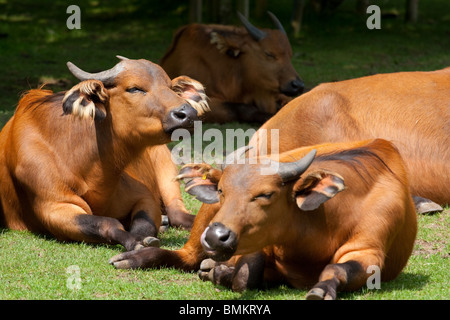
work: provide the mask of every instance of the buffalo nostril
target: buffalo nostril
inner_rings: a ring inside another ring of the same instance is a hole
[[[231,231],[229,229],[220,227],[218,228],[216,228],[215,231],[216,236],[219,241],[224,243],[227,242],[230,237],[230,235]]]
[[[175,117],[180,120],[184,120],[187,116],[186,113],[185,113],[182,111],[177,111],[173,112],[174,117]]]
[[[194,121],[198,119],[197,115],[197,111],[188,104],[183,105],[170,111],[167,116],[163,124],[165,133],[171,133],[175,130],[180,128],[184,128],[188,129],[193,127]]]
[[[223,242],[226,242],[227,241],[229,237],[229,233],[225,234],[224,234],[220,236],[219,235],[219,240]]]
[[[189,129],[193,128],[194,124],[194,121],[198,120],[197,111],[188,104],[184,104],[179,107],[175,109],[170,110],[167,115],[163,122],[163,126],[164,132],[168,134],[172,134],[175,130],[180,128]]]
[[[210,249],[219,250],[228,250],[232,249],[234,251],[237,244],[237,238],[235,234],[229,229],[220,222],[215,222],[209,226],[205,235],[205,240],[206,244]]]
[[[213,259],[218,259],[218,261],[222,261],[227,260],[233,255],[236,250],[238,244],[238,240],[236,234],[224,225],[221,223],[217,222],[210,225],[205,231],[204,235],[202,235],[202,244],[205,249],[210,252],[214,252],[214,256]]]
[[[171,116],[175,121],[182,122],[188,122],[193,121],[198,119],[197,116],[197,111],[189,105],[185,104],[180,107],[176,109],[171,111]]]
[[[282,93],[288,96],[296,96],[304,92],[304,84],[302,80],[298,78],[295,79],[289,82],[283,87],[280,90]]]
[[[302,92],[304,88],[304,84],[301,80],[297,79],[293,81],[292,80],[291,85],[292,89],[299,92]]]

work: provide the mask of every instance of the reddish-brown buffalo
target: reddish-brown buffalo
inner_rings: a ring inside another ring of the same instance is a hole
[[[382,74],[339,82],[322,84],[288,104],[260,128],[260,132],[279,129],[279,150],[282,152],[300,147],[330,142],[348,142],[360,140],[382,138],[392,142],[398,149],[406,165],[412,195],[429,199],[439,204],[450,203],[450,68],[431,72],[404,72],[388,74]],[[271,135],[266,135],[269,142],[259,141],[271,151]],[[257,145],[257,135],[249,145]]]
[[[178,178],[188,180],[187,191],[201,199],[215,199],[220,205],[213,216],[203,221],[203,229],[199,240],[204,249],[200,258],[210,257],[216,261],[229,261],[224,264],[206,260],[202,263],[201,277],[232,288],[239,291],[260,286],[263,282],[278,283],[287,283],[297,288],[312,287],[306,298],[335,299],[337,290],[356,290],[362,287],[374,270],[378,270],[382,281],[394,279],[405,266],[413,248],[417,227],[415,208],[410,194],[406,171],[401,157],[391,143],[381,139],[354,143],[328,144],[296,149],[280,155],[281,162],[271,161],[279,171],[273,174],[262,174],[268,164],[227,165],[223,172],[205,164],[184,166]],[[113,259],[117,267],[131,267],[136,261],[136,252]],[[142,249],[141,259],[155,250]]]
[[[0,219],[2,226],[14,229],[50,234],[59,239],[92,242],[121,243],[128,251],[144,245],[154,245],[159,242],[156,238],[161,221],[161,200],[165,206],[172,224],[191,228],[194,216],[188,214],[182,202],[178,184],[172,181],[177,172],[165,143],[169,142],[171,133],[178,128],[189,128],[207,106],[202,85],[186,76],[171,80],[161,67],[146,60],[131,60],[121,57],[122,61],[112,69],[95,74],[87,73],[68,62],[69,69],[81,81],[67,92],[54,93],[48,90],[31,90],[20,100],[16,112],[0,133],[0,196],[1,202]]]
[[[263,122],[272,116],[284,105],[294,97],[303,92],[303,83],[291,63],[292,53],[292,48],[281,24],[275,16],[269,13],[277,26],[276,30],[255,28],[240,14],[241,20],[245,27],[193,24],[183,27],[177,31],[170,47],[159,63],[171,77],[186,75],[198,80],[205,86],[211,111],[205,115],[204,121],[221,123],[230,121]]]

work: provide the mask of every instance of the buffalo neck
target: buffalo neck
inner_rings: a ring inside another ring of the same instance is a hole
[[[147,146],[143,140],[138,138],[125,138],[120,136],[116,133],[109,117],[100,123],[96,124],[96,131],[95,131],[98,156],[98,159],[105,168],[105,174],[118,177],[133,160],[140,156]]]

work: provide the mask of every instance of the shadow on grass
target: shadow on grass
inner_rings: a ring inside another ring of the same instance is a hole
[[[0,226],[0,236],[6,236],[10,233],[14,233],[19,234],[24,237],[32,237],[36,239],[51,242],[60,245],[77,245],[86,247],[99,248],[104,248],[113,250],[118,251],[125,251],[125,249],[122,245],[118,244],[97,243],[93,243],[74,241],[62,241],[58,240],[51,235],[47,234],[42,234],[33,232],[26,230],[21,231],[5,228]],[[190,232],[183,229],[170,227],[169,229],[162,233],[159,233],[158,237],[162,240],[162,244],[165,249],[174,250],[181,248],[185,244],[189,238]]]
[[[180,228],[170,228],[164,232],[159,234],[158,236],[161,240],[162,247],[166,249],[173,250],[175,250],[181,248],[188,241],[190,234],[189,232]]]
[[[383,295],[398,291],[400,296],[402,291],[418,291],[424,287],[429,281],[429,275],[407,272],[402,274],[396,279],[389,282],[381,282],[381,289],[369,289],[365,287],[353,292],[338,292],[337,299],[348,300],[364,300],[365,298],[376,299],[389,299]],[[295,289],[284,285],[280,285],[259,290],[251,290],[243,292],[241,296],[236,299],[243,300],[253,300],[264,299],[265,296],[274,296],[279,298],[285,296],[288,300],[294,295],[298,297],[305,297],[309,289]],[[405,297],[405,299],[414,299],[414,295],[409,297]]]
[[[364,287],[359,290],[355,292],[344,292],[339,295],[339,298],[346,299],[359,299],[364,300],[366,296],[372,299],[395,299],[397,295],[402,299],[402,295],[406,299],[415,299],[414,294],[404,294],[401,292],[412,291],[420,291],[429,281],[430,276],[423,274],[406,272],[402,272],[399,277],[394,280],[387,282],[381,282],[381,289],[369,289],[366,287]],[[396,293],[393,297],[389,294],[396,292]]]
[[[119,244],[94,243],[90,243],[74,241],[61,241],[52,236],[53,235],[35,233],[27,230],[14,230],[2,227],[0,227],[0,237],[9,235],[7,233],[14,233],[19,234],[25,238],[30,237],[40,240],[63,246],[71,245],[75,245],[80,247],[103,248],[118,251],[123,251],[125,250],[123,246]]]

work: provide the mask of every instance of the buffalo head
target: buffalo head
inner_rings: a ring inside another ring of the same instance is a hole
[[[275,30],[261,30],[253,25],[240,13],[238,13],[239,18],[247,31],[252,38],[258,45],[253,47],[253,57],[258,59],[261,64],[261,73],[266,74],[274,74],[278,81],[278,88],[281,93],[287,96],[292,97],[296,96],[302,93],[304,89],[304,84],[296,72],[291,63],[292,51],[286,32],[278,18],[273,13],[269,12],[268,13],[276,28]]]
[[[118,56],[122,60],[111,69],[96,73],[89,73],[82,70],[69,61],[67,64],[69,69],[81,82],[66,93],[63,102],[63,109],[66,114],[72,114],[84,118],[93,118],[96,122],[108,119],[115,134],[123,138],[144,140],[148,144],[159,144],[169,142],[170,134],[177,128],[193,128],[194,121],[208,109],[203,86],[198,82],[188,77],[182,76],[171,80],[161,67],[147,60],[133,60]]]
[[[290,162],[277,162],[272,160],[268,163],[246,164],[229,164],[221,171],[205,164],[197,165],[193,164],[187,165],[181,170],[178,179],[184,179],[186,183],[186,191],[206,203],[220,202],[220,208],[208,227],[204,231],[201,238],[202,245],[209,256],[218,261],[225,261],[235,254],[246,254],[258,251],[268,245],[275,244],[280,236],[285,233],[286,223],[298,210],[305,211],[312,211],[344,189],[343,178],[337,174],[323,170],[309,172],[302,176],[314,160],[317,151],[313,150],[298,161]],[[262,174],[270,166],[278,170],[273,174]]]

